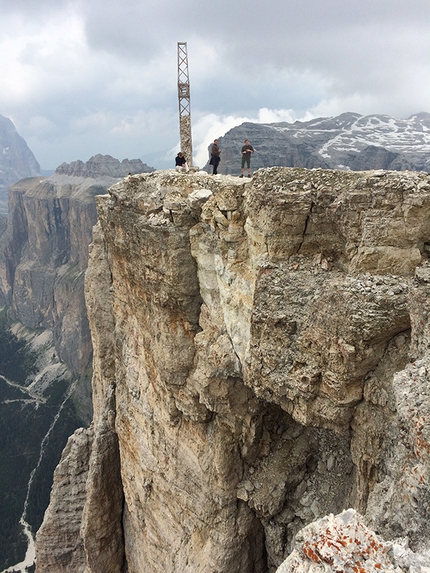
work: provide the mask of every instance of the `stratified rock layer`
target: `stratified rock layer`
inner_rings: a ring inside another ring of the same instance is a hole
[[[94,445],[89,465],[81,534],[86,564],[72,573],[120,572],[125,566],[130,573],[257,573],[274,572],[294,548],[294,535],[309,523],[350,507],[360,511],[369,525],[389,539],[408,537],[412,550],[424,552],[428,543],[429,455],[427,375],[430,216],[430,179],[427,174],[382,172],[359,173],[275,168],[260,171],[249,181],[196,173],[188,175],[165,172],[132,176],[110,188],[109,196],[97,197],[99,221],[96,226],[86,282],[86,299],[95,353],[93,385]],[[43,526],[52,528],[59,497],[54,486],[49,516]],[[38,556],[44,552],[43,539],[38,538]],[[37,571],[48,571],[38,557]],[[73,570],[51,567],[50,572]]]
[[[94,196],[107,190],[102,183],[89,179],[68,177],[60,182],[53,178],[40,178],[21,180],[10,188],[8,228],[6,232],[4,254],[6,274],[0,285],[13,318],[31,329],[51,329],[54,333],[56,351],[61,361],[65,363],[73,373],[81,374],[87,368],[91,355],[91,345],[83,293],[83,280],[88,258],[88,248],[92,238],[92,227],[97,218]]]
[[[4,246],[1,253],[0,300],[10,307],[10,313],[14,319],[30,329],[49,329],[53,331],[56,351],[60,359],[75,374],[82,374],[88,366],[91,358],[91,343],[85,306],[83,282],[88,260],[88,251],[92,238],[92,229],[97,219],[95,196],[106,193],[108,188],[131,171],[140,172],[152,170],[139,160],[118,160],[108,156],[97,155],[85,163],[78,161],[60,166],[50,178],[43,177],[27,178],[10,187],[8,227],[3,237]]]
[[[152,172],[155,170],[138,159],[125,159],[121,161],[108,155],[97,154],[91,158],[86,162],[79,160],[73,162],[69,164],[65,163],[61,164],[55,171],[55,175],[67,175],[75,177],[83,177],[96,179],[104,177],[109,177],[119,179],[131,174]]]

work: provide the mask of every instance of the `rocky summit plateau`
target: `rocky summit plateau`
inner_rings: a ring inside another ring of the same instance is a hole
[[[351,170],[367,170],[376,169],[395,170],[430,171],[430,114],[424,112],[413,115],[407,119],[400,119],[378,114],[364,116],[357,113],[348,112],[335,117],[325,117],[291,123],[284,122],[260,124],[248,122],[232,129],[219,139],[219,146],[221,150],[221,162],[219,172],[226,174],[240,174],[241,156],[240,151],[245,139],[249,139],[255,150],[251,160],[253,171],[263,167],[279,166]]]
[[[427,173],[375,170],[364,172],[276,167],[259,170],[251,179],[169,171],[127,176],[96,198],[98,212],[85,280],[85,295],[93,348],[93,424],[72,434],[55,473],[50,504],[37,537],[37,573],[233,573],[366,572],[427,573],[430,567],[430,264],[430,177]]]

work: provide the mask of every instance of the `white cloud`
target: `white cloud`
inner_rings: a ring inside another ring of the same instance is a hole
[[[179,139],[176,83],[177,79],[176,42],[188,41],[195,163],[205,163],[208,143],[243,121],[272,122],[335,115],[348,111],[363,113],[385,113],[404,118],[418,111],[430,111],[430,2],[424,0],[394,0],[270,0],[250,6],[246,0],[219,0],[216,6],[196,0],[184,0],[178,7],[167,0],[146,3],[141,0],[2,0],[2,17],[0,21],[0,68],[2,72],[2,88],[0,92],[0,114],[11,118],[44,168],[55,167],[65,160],[84,159],[95,153],[109,153],[119,158],[155,154],[159,158],[174,150]]]
[[[50,93],[57,94],[69,90],[75,76],[75,82],[82,82],[82,61],[87,57],[83,33],[83,24],[80,18],[72,12],[68,10],[63,14],[64,20],[63,26],[59,26],[59,20],[52,18],[42,23],[37,22],[25,23],[22,27],[14,28],[15,21],[9,22],[8,26],[1,26],[2,37],[0,45],[0,66],[2,70],[2,89],[0,93],[0,105],[6,108],[19,103],[28,105],[38,99],[48,97]]]
[[[194,164],[200,167],[204,166],[208,159],[208,146],[217,138],[224,135],[227,131],[238,125],[246,121],[253,121],[245,117],[236,117],[232,115],[224,116],[219,116],[215,114],[210,114],[200,118],[195,124],[192,129],[193,135],[193,146]]]
[[[261,108],[258,113],[258,123],[292,122],[296,121],[296,116],[293,110],[277,109],[272,110],[267,108]]]

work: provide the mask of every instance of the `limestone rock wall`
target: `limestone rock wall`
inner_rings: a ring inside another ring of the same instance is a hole
[[[92,349],[85,307],[83,281],[88,259],[88,249],[92,239],[92,228],[97,218],[94,196],[106,191],[107,186],[100,181],[71,177],[53,178],[42,177],[23,180],[10,187],[8,227],[5,234],[3,255],[6,272],[1,278],[1,289],[13,318],[31,329],[43,328],[52,330],[54,334],[55,348],[60,360],[66,364],[74,374],[81,374],[89,365]],[[110,179],[109,184],[116,180]]]
[[[84,298],[84,274],[87,267],[89,246],[92,240],[92,229],[97,219],[95,196],[106,193],[109,186],[132,173],[150,172],[154,170],[137,159],[120,161],[110,156],[98,154],[86,162],[77,161],[59,166],[53,176],[26,178],[11,186],[9,192],[9,213],[6,231],[1,238],[0,249],[0,301],[9,308],[13,318],[31,329],[52,329],[58,356],[74,374],[81,375],[90,363],[92,350]]]
[[[84,571],[86,561],[80,532],[82,519],[82,515],[86,494],[86,485],[93,434],[91,429],[79,429],[70,437],[62,455],[61,460],[54,473],[53,493],[50,506],[45,514],[44,522],[38,532],[37,565],[39,571],[50,572]],[[72,482],[73,487],[69,487]]]
[[[315,520],[350,507],[360,511],[374,529],[389,538],[406,536],[414,550],[425,550],[428,538],[429,445],[427,416],[428,290],[428,246],[430,239],[430,177],[425,173],[349,172],[274,168],[260,171],[249,181],[196,173],[186,175],[168,171],[130,177],[110,188],[108,196],[98,198],[98,214],[86,283],[86,300],[94,347],[94,443],[88,468],[87,493],[80,532],[86,565],[64,571],[88,573],[103,572],[259,573],[274,572],[293,550],[295,533]],[[51,527],[58,499],[55,486],[44,527]],[[44,539],[38,537],[38,551],[44,553]]]

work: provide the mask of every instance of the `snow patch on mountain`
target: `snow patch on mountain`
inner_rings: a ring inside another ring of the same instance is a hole
[[[348,112],[335,117],[319,118],[304,122],[255,124],[247,122],[229,131],[223,138],[219,138],[221,153],[221,173],[226,174],[237,174],[240,167],[240,150],[244,140],[249,139],[255,150],[252,159],[253,170],[274,166],[339,169],[356,171],[377,169],[392,170],[430,171],[430,114],[424,112],[413,115],[407,119],[399,119],[380,114],[363,116],[359,114]]]

